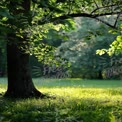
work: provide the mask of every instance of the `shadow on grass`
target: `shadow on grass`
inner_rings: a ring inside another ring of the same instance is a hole
[[[118,121],[122,120],[122,101],[114,102],[107,100],[88,98],[76,98],[64,96],[65,97],[56,96],[56,99],[49,99],[51,98],[45,99],[13,99],[6,99],[1,96],[0,97],[0,122],[99,122],[109,122],[113,121],[114,122],[120,122]]]
[[[122,89],[109,89],[109,93],[112,95],[122,95]]]
[[[46,87],[50,88],[57,87],[74,87],[79,88],[77,87],[86,88],[120,88],[118,87],[122,88],[122,84],[121,80],[91,80],[75,79],[47,79],[35,78],[37,79],[33,79],[35,85],[39,87]]]

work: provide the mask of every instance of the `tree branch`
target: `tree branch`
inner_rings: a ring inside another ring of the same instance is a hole
[[[113,25],[112,25],[105,21],[99,18],[93,18],[101,22],[114,29],[117,29],[115,24]]]
[[[76,13],[65,15],[63,15],[58,17],[50,18],[52,17],[49,18],[48,16],[48,20],[46,17],[44,22],[44,17],[43,20],[39,20],[38,23],[40,25],[41,25],[53,22],[54,24],[58,24],[62,22],[62,20],[69,19],[69,18],[82,17],[86,17],[95,19],[100,21],[109,26],[113,28],[116,28],[114,26],[102,20],[101,20],[98,18],[96,17],[100,17],[110,15],[117,15],[117,14],[121,15],[122,14],[121,10],[120,12],[113,12],[103,13],[99,14],[98,12],[98,14],[94,14],[82,13]]]
[[[118,15],[114,24],[115,28],[117,24],[119,18],[122,13],[122,10]]]
[[[118,5],[115,4],[105,6],[101,6],[101,7],[97,5],[96,4],[95,2],[96,8],[90,13],[92,14],[101,9],[108,9],[110,7],[114,7]]]

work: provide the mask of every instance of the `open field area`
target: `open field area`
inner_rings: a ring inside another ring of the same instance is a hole
[[[37,99],[27,99],[23,100],[13,99],[15,100],[2,98],[2,94],[5,92],[7,84],[6,79],[2,78],[0,80],[0,122],[122,122],[122,81],[120,80],[92,80],[70,79],[61,79],[63,80],[55,79],[34,79],[34,82],[37,88],[42,92],[48,95],[53,96],[53,98]]]

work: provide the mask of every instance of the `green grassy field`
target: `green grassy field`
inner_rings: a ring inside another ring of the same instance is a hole
[[[44,99],[36,99],[12,100],[3,98],[1,94],[0,97],[0,122],[122,122],[122,81],[120,80],[92,80],[70,79],[61,79],[63,80],[57,79],[34,79],[34,83],[38,89],[42,92],[51,96],[55,96],[57,98],[53,99],[52,98]],[[4,79],[0,79],[0,93],[4,93],[5,92],[7,83],[6,84],[6,79],[2,78]]]

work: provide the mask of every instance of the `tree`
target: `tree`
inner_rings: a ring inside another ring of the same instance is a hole
[[[102,79],[102,72],[105,67],[104,65],[105,61],[107,66],[109,65],[109,56],[107,55],[101,55],[103,56],[96,55],[96,50],[99,49],[105,48],[107,49],[111,43],[115,38],[116,35],[118,34],[114,35],[108,32],[110,28],[99,22],[94,20],[90,20],[89,18],[77,18],[75,20],[77,24],[77,29],[68,34],[69,38],[70,41],[68,41],[64,43],[63,42],[59,48],[58,46],[57,53],[59,55],[60,55],[69,61],[73,65],[71,66],[72,72],[72,77],[92,78]]]
[[[35,88],[31,78],[29,66],[29,54],[24,52],[21,48],[22,46],[23,48],[24,42],[28,47],[28,41],[27,36],[22,34],[22,37],[17,36],[17,33],[19,33],[20,29],[24,29],[25,28],[23,24],[24,23],[20,23],[19,25],[19,20],[17,19],[20,19],[28,14],[30,10],[30,1],[25,0],[23,1],[16,2],[14,1],[10,1],[10,3],[8,4],[10,8],[9,9],[10,13],[13,17],[8,20],[9,24],[9,26],[12,30],[12,32],[9,32],[7,36],[7,37],[9,41],[7,44],[7,62],[8,80],[8,88],[6,94],[5,92],[5,96],[19,97],[40,96],[40,97],[44,95],[42,94]],[[19,4],[22,8],[18,9],[18,6]],[[14,24],[16,29],[14,29],[13,30]],[[12,7],[13,6],[15,7]]]
[[[46,33],[43,29],[44,26],[47,30],[53,26],[51,25],[55,25],[58,27],[63,28],[64,26],[60,26],[65,24],[65,28],[72,27],[72,23],[71,18],[76,17],[86,17],[93,18],[99,20],[108,25],[114,28],[116,28],[116,24],[120,17],[121,13],[121,7],[122,3],[120,0],[110,1],[105,1],[105,2],[98,0],[96,2],[89,0],[49,0],[16,0],[2,0],[0,6],[1,11],[0,12],[0,19],[1,17],[0,23],[1,31],[5,31],[8,33],[2,33],[2,37],[3,35],[7,41],[7,60],[8,82],[8,88],[6,94],[5,92],[5,96],[10,97],[25,97],[23,98],[32,97],[43,97],[44,95],[37,90],[34,86],[30,73],[29,66],[29,51],[28,51],[33,38],[37,38],[40,37],[41,39],[45,32]],[[109,23],[102,20],[102,17],[108,15],[117,15],[116,18],[116,22],[112,25]],[[33,30],[34,28],[38,29],[38,32],[31,31],[31,27]],[[54,26],[52,27],[56,29]],[[29,31],[27,30],[30,29]],[[43,31],[40,30],[42,29]]]
[[[122,57],[121,59],[122,55],[122,31],[121,26],[120,24],[120,29],[118,31],[112,30],[111,29],[111,33],[116,34],[117,34],[116,38],[110,45],[106,50],[105,48],[100,50],[101,49],[97,50],[97,52],[99,55],[103,55],[107,54],[110,58],[110,62],[109,60],[110,64],[109,67],[106,67],[105,72],[107,78],[111,78],[122,79],[122,70],[121,72],[122,66]]]

